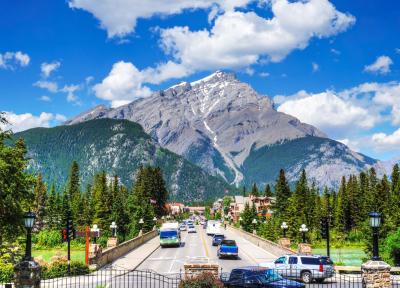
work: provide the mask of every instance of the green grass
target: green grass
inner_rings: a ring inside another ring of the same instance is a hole
[[[59,249],[38,250],[33,250],[32,253],[33,257],[37,257],[41,256],[46,262],[50,262],[51,258],[52,257],[58,254],[64,255],[67,256],[67,249],[61,248]],[[85,262],[85,251],[80,249],[71,249],[71,260],[74,261]]]
[[[344,265],[349,266],[360,266],[363,262],[362,258],[366,258],[366,255],[362,247],[346,247],[342,248],[331,248],[330,252],[332,260],[336,263],[344,263]],[[313,248],[313,254],[317,254],[326,255],[326,248]]]

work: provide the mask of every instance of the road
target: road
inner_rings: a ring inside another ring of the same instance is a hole
[[[178,248],[159,248],[146,259],[137,269],[140,270],[152,270],[162,274],[173,274],[178,273],[182,270],[185,263],[196,262],[205,262],[219,264],[223,271],[230,272],[233,268],[253,265],[257,265],[262,262],[271,261],[277,258],[277,255],[274,255],[264,250],[244,239],[234,234],[234,232],[222,230],[227,239],[235,239],[239,248],[239,259],[217,259],[217,247],[212,246],[212,237],[206,235],[205,230],[200,226],[196,226],[197,233],[188,233],[182,230],[182,247]]]

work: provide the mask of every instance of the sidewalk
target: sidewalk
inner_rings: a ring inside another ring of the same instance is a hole
[[[116,269],[131,270],[135,269],[153,253],[160,246],[159,241],[159,237],[155,237],[142,245],[133,250],[127,254],[116,260],[112,263],[103,267],[101,270],[112,269]]]

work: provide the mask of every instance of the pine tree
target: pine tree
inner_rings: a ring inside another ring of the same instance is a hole
[[[291,192],[288,183],[286,179],[284,170],[282,168],[279,173],[279,175],[276,181],[275,188],[276,202],[274,206],[275,210],[275,215],[277,215],[277,217],[285,217],[285,213],[288,208],[288,201],[291,195]]]
[[[246,202],[245,205],[243,212],[242,212],[240,217],[242,218],[241,225],[243,229],[244,230],[248,232],[252,232],[252,222],[254,218],[254,216],[250,208],[250,206],[248,202]]]
[[[265,188],[264,195],[264,196],[269,197],[273,197],[273,194],[271,188],[269,184],[267,184]]]
[[[95,212],[94,204],[95,204],[93,197],[93,191],[92,187],[89,183],[86,188],[86,191],[83,196],[83,206],[82,217],[83,225],[86,226],[91,226],[93,223],[93,216]]]
[[[128,208],[128,204],[126,200],[130,197],[128,195],[128,191],[124,186],[120,186],[115,197],[115,199],[113,203],[112,221],[115,221],[117,226],[118,226],[117,230],[119,235],[121,235],[124,240],[128,234],[129,230],[130,216],[129,218]]]
[[[104,170],[102,173],[95,175],[93,187],[94,212],[94,216],[93,223],[98,225],[102,230],[106,230],[110,224],[109,222],[110,212],[105,204],[108,200],[108,190],[106,174]]]
[[[246,197],[246,188],[244,185],[242,191],[242,196],[245,197]]]
[[[392,180],[391,186],[391,190],[393,194],[399,194],[400,182],[400,172],[399,165],[396,163],[393,167],[393,168],[391,176],[391,182]]]
[[[79,168],[78,164],[75,160],[73,162],[70,169],[69,177],[67,187],[67,191],[70,202],[70,206],[71,210],[72,218],[74,225],[82,225],[82,219],[81,215],[82,209],[82,202],[80,189]]]
[[[47,203],[46,208],[47,206],[47,211],[45,219],[46,219],[47,225],[50,229],[57,229],[58,225],[58,214],[59,216],[58,208],[59,210],[58,203],[57,194],[54,183],[51,186],[49,195],[47,198]]]
[[[251,194],[251,195],[255,197],[259,197],[259,193],[258,188],[256,184],[257,183],[253,183]]]
[[[167,211],[166,210],[166,206],[168,198],[168,189],[167,191],[165,180],[164,180],[161,168],[157,167],[152,170],[154,183],[152,187],[153,189],[152,196],[156,202],[155,203],[154,207],[155,209],[155,213],[157,218],[161,218],[162,216],[166,215]]]
[[[47,189],[46,185],[43,181],[42,175],[40,173],[37,178],[34,190],[35,199],[34,200],[34,211],[36,215],[36,217],[34,229],[35,231],[39,231],[43,229],[45,225],[46,208],[47,200]]]

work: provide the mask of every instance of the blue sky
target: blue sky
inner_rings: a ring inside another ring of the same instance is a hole
[[[331,137],[347,144],[354,149],[376,158],[387,159],[400,156],[400,15],[400,1],[345,1],[311,0],[297,1],[275,0],[154,0],[150,1],[128,0],[11,1],[6,0],[0,12],[0,111],[6,111],[14,131],[40,126],[53,126],[98,104],[117,106],[148,95],[154,90],[162,89],[182,81],[191,81],[205,76],[218,69],[236,72],[238,78],[250,84],[260,93],[274,99],[278,110],[292,115],[323,130]]]

